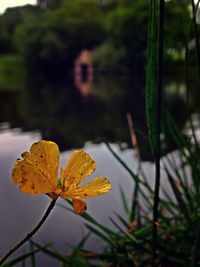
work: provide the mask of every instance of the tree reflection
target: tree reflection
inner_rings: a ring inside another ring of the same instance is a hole
[[[57,82],[48,82],[44,80],[30,81],[27,90],[22,91],[17,97],[12,93],[5,99],[7,110],[5,110],[5,105],[1,106],[5,117],[0,117],[2,122],[6,120],[10,122],[11,127],[21,127],[23,131],[40,130],[43,139],[48,139],[56,142],[62,150],[83,147],[86,141],[91,141],[96,143],[101,142],[102,138],[106,138],[109,142],[122,143],[126,143],[127,147],[131,147],[131,140],[128,127],[126,115],[130,113],[133,120],[134,127],[136,130],[137,138],[140,149],[142,159],[146,160],[151,158],[151,154],[147,137],[147,132],[145,116],[144,80],[138,76],[134,78],[119,78],[111,79],[105,78],[97,79],[91,86],[92,93],[86,99],[72,82],[67,81]],[[183,105],[183,99],[179,98],[176,101],[168,99],[174,109],[178,104],[181,108]],[[180,121],[183,126],[186,119],[184,116],[176,119]]]

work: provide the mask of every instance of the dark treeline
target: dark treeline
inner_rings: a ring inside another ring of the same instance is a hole
[[[146,42],[148,19],[149,2],[145,0],[137,0],[133,1],[125,0],[108,1],[108,5],[103,5],[101,1],[91,0],[74,0],[72,1],[65,0],[61,1],[50,1],[51,5],[49,7],[43,4],[36,6],[27,5],[22,7],[10,8],[0,17],[0,54],[20,54],[27,66],[27,69],[33,73],[61,73],[71,71],[76,58],[82,49],[91,49],[93,52],[93,59],[96,69],[100,72],[109,73],[128,72],[137,70],[144,71],[146,56]],[[166,66],[176,65],[183,59],[184,55],[183,51],[188,37],[188,30],[190,18],[189,1],[167,1],[165,13],[165,43],[164,50]]]

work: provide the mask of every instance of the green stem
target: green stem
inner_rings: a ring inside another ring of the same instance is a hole
[[[196,236],[194,246],[192,250],[192,258],[191,267],[195,267],[198,266],[198,256],[200,241],[200,223],[199,221],[197,227],[196,232]]]
[[[127,165],[114,151],[111,147],[109,143],[105,140],[104,141],[104,142],[107,147],[112,154],[120,163],[127,171],[131,176],[136,183],[141,184],[152,193],[153,193],[153,191],[149,185],[139,178],[139,176],[133,173],[133,172]],[[142,193],[141,190],[140,193]]]
[[[32,231],[28,233],[25,237],[12,248],[0,259],[0,264],[1,266],[10,255],[11,255],[19,248],[25,243],[39,230],[46,220],[50,213],[54,207],[58,197],[55,197],[51,202],[42,218],[39,222],[33,229]]]
[[[157,230],[158,214],[159,200],[160,178],[160,161],[161,153],[160,144],[161,122],[161,118],[162,112],[161,108],[162,96],[162,77],[163,55],[163,38],[164,16],[164,0],[160,0],[159,9],[159,16],[158,21],[159,25],[158,32],[158,54],[157,75],[157,87],[156,108],[156,141],[155,160],[156,168],[154,192],[154,197],[153,218],[153,230],[152,234],[153,238],[152,249],[152,265],[153,267],[157,266],[157,261],[156,263],[157,255]]]
[[[196,19],[196,9],[195,5],[194,0],[191,0],[192,7],[193,17],[193,25],[195,37],[196,47],[197,62],[198,70],[199,80],[200,78],[200,48],[199,39],[199,35]]]

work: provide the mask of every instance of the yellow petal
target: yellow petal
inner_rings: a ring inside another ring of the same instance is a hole
[[[12,176],[14,183],[18,185],[21,191],[32,194],[51,193],[56,189],[57,185],[57,179],[59,159],[59,150],[57,145],[52,142],[43,140],[35,143],[31,146],[30,153],[26,152],[22,153],[23,160],[17,160],[15,164],[12,172]]]
[[[76,198],[75,197],[72,201],[72,203],[74,210],[76,214],[80,214],[86,211],[87,207],[86,202],[80,199]]]
[[[104,194],[105,193],[109,192],[112,186],[111,185],[108,179],[106,178],[101,177],[97,177],[90,182],[83,186],[79,188],[74,189],[71,193],[72,197],[86,198],[93,197]]]
[[[96,167],[96,165],[95,161],[91,158],[89,154],[81,150],[73,152],[71,156],[64,169],[62,169],[61,177],[61,181],[63,186],[63,191],[68,191],[77,187],[78,184],[91,174],[92,174]]]
[[[31,159],[36,168],[48,175],[50,174],[51,178],[56,180],[55,181],[56,185],[57,183],[58,170],[59,160],[59,149],[56,143],[49,141],[42,140],[38,142],[37,142],[32,145],[30,150],[31,154]]]

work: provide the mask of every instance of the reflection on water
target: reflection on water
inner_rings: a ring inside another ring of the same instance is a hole
[[[0,90],[0,145],[1,149],[0,160],[1,177],[0,184],[0,203],[1,217],[0,232],[1,240],[0,255],[4,252],[33,227],[42,215],[49,202],[47,196],[31,196],[20,192],[11,182],[11,170],[14,162],[21,152],[26,151],[32,143],[42,138],[54,141],[59,145],[61,152],[61,165],[64,165],[72,150],[82,147],[97,161],[97,170],[93,176],[102,176],[109,177],[113,187],[110,193],[98,198],[88,200],[89,212],[101,221],[110,226],[109,216],[113,214],[113,209],[123,215],[119,193],[119,184],[123,187],[129,199],[134,189],[128,175],[120,166],[101,142],[101,138],[105,138],[110,142],[121,145],[114,147],[131,168],[136,171],[138,166],[138,162],[135,150],[121,150],[131,146],[131,139],[127,123],[127,113],[131,114],[139,145],[141,149],[142,159],[149,159],[149,147],[146,137],[146,128],[144,99],[144,82],[141,77],[130,78],[109,79],[103,78],[85,84],[86,89],[77,89],[77,84],[39,81],[30,82],[26,90],[17,92],[4,91]],[[57,206],[44,226],[34,239],[43,243],[53,240],[55,247],[63,252],[67,252],[70,244],[76,244],[86,232],[81,218]],[[185,101],[182,94],[177,93],[178,89],[174,90],[170,83],[166,81],[165,101],[179,125],[184,126],[186,120]],[[148,178],[154,177],[152,168],[150,163],[143,163],[143,168],[148,174]],[[101,246],[93,236],[87,245],[93,248],[96,243],[97,248]],[[183,91],[183,84],[181,80],[181,87]],[[174,85],[179,88],[178,82]],[[63,200],[59,202],[64,204]]]
[[[9,92],[1,97],[1,106],[4,111],[0,122],[9,121],[11,128],[19,127],[24,131],[39,130],[44,139],[50,139],[56,141],[63,150],[74,148],[82,147],[87,140],[99,143],[102,137],[106,137],[109,141],[118,143],[125,142],[130,145],[130,141],[126,118],[126,113],[131,113],[134,120],[135,127],[145,132],[144,107],[144,98],[143,85],[133,80],[131,84],[125,79],[113,80],[99,80],[94,83],[92,87],[92,93],[86,98],[81,95],[82,90],[77,90],[74,84],[52,83],[49,84],[43,81],[30,83],[27,90],[19,93],[15,93]]]
[[[151,158],[150,151],[148,142],[146,138],[147,133],[145,115],[144,81],[141,77],[127,78],[115,78],[112,79],[104,78],[95,80],[92,85],[92,80],[83,81],[79,78],[75,79],[75,84],[67,82],[53,82],[49,83],[45,81],[31,81],[27,87],[27,90],[16,92],[0,91],[0,123],[8,122],[11,128],[20,128],[24,131],[39,130],[43,139],[50,139],[58,143],[62,151],[73,148],[83,147],[86,141],[91,141],[98,144],[104,138],[111,142],[118,143],[126,143],[128,147],[131,147],[131,141],[126,116],[129,112],[132,118],[142,156],[143,160]],[[184,90],[183,81],[176,83],[170,81],[166,83],[166,96],[165,101],[176,121],[182,128],[186,122],[185,101],[182,92]],[[181,94],[176,93],[181,89]]]

